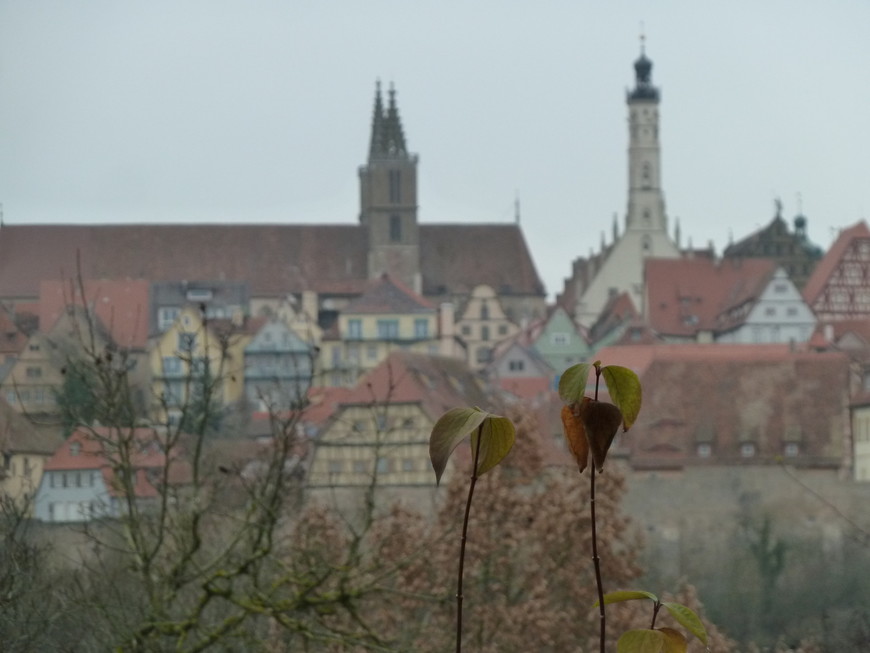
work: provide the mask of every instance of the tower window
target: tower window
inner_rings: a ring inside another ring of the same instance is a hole
[[[402,238],[402,230],[401,219],[399,215],[390,215],[390,242],[401,242]]]
[[[643,188],[651,188],[651,168],[649,162],[644,162],[642,168],[642,180]]]
[[[401,200],[401,172],[398,170],[389,170],[389,199],[391,203],[399,203]]]

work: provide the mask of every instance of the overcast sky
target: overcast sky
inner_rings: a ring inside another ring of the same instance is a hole
[[[713,240],[718,250],[770,222],[777,196],[789,221],[797,213],[799,193],[811,240],[827,248],[836,230],[865,218],[870,207],[870,3],[865,0],[686,2],[509,1],[235,1],[0,0],[0,196],[6,224],[65,222],[356,222],[359,208],[357,169],[367,154],[375,80],[393,81],[409,148],[419,155],[419,217],[422,222],[511,222],[518,193],[525,235],[549,294],[559,291],[573,259],[599,247],[602,230],[610,241],[614,212],[624,221],[627,182],[625,89],[632,86],[642,21],[655,84],[660,87],[663,178],[668,216],[697,247]]]

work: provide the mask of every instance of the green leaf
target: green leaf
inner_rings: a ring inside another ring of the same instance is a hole
[[[449,458],[455,448],[466,436],[475,431],[486,418],[488,414],[477,408],[456,408],[448,411],[436,422],[431,433],[429,449],[430,457],[436,476],[436,483],[440,484],[440,480],[446,467]]]
[[[658,597],[650,592],[640,591],[623,590],[608,593],[604,595],[604,601],[605,605],[625,601],[643,599],[648,599],[654,602],[658,602]],[[595,605],[596,606],[600,603],[596,600]]]
[[[482,475],[499,464],[510,451],[515,441],[515,428],[511,420],[505,417],[488,414],[483,422],[482,437],[478,462],[477,475]],[[477,445],[478,429],[471,431],[471,444],[473,452]]]
[[[601,373],[604,378],[608,391],[613,402],[620,410],[623,416],[623,429],[628,430],[633,424],[640,410],[642,401],[642,389],[640,381],[636,373],[627,368],[613,365],[609,365],[601,368]]]
[[[617,643],[617,653],[663,653],[666,642],[666,636],[659,631],[648,629],[626,631],[619,639]]]
[[[674,618],[679,623],[693,634],[703,643],[707,644],[707,635],[705,627],[696,613],[689,608],[681,604],[672,602],[663,602],[662,604]]]
[[[687,653],[688,643],[686,637],[681,633],[673,629],[667,627],[658,629],[664,636],[665,642],[663,653]]]
[[[575,402],[579,402],[584,395],[591,366],[585,363],[581,363],[570,367],[564,371],[559,380],[559,395],[564,402],[569,404]]]

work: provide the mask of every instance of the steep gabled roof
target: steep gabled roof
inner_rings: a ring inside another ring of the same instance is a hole
[[[463,361],[458,359],[405,352],[394,352],[383,362],[360,379],[354,388],[340,401],[340,405],[381,405],[411,403],[419,405],[434,423],[449,408],[478,405],[484,410],[494,402],[479,380]]]
[[[836,240],[815,268],[803,289],[803,296],[808,305],[813,307],[839,265],[845,253],[856,239],[870,238],[870,229],[866,222],[862,221],[841,231]]]
[[[397,280],[384,273],[381,278],[371,284],[369,288],[359,297],[348,303],[341,311],[344,315],[351,314],[416,314],[431,313],[436,310],[431,303]]]
[[[423,295],[430,296],[448,293],[463,294],[470,293],[477,285],[488,285],[499,295],[523,295],[544,296],[545,291],[530,254],[521,229],[517,224],[420,224],[420,256],[423,281]]]
[[[39,285],[39,322],[41,328],[48,329],[58,321],[68,305],[87,306],[111,335],[113,341],[120,346],[141,349],[147,344],[148,329],[149,283],[143,280],[85,280],[81,283],[71,280],[42,280]],[[82,287],[84,291],[84,301],[82,297]]]
[[[691,337],[701,330],[713,331],[722,328],[722,316],[730,309],[758,299],[777,268],[776,261],[765,259],[726,259],[718,262],[707,259],[648,259],[645,266],[647,319],[653,330],[662,335]]]
[[[0,450],[4,453],[28,453],[48,455],[54,452],[62,440],[59,430],[48,428],[40,428],[12,408],[4,399],[0,399]]]

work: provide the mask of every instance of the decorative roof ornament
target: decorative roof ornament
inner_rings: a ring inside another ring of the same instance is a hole
[[[645,54],[645,35],[643,31],[643,24],[641,24],[640,45],[640,55],[634,64],[636,83],[634,90],[628,92],[628,100],[635,100],[642,99],[649,100],[659,100],[659,91],[651,82],[652,62]]]

